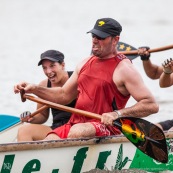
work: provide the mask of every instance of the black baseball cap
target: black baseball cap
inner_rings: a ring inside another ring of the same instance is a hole
[[[93,29],[87,32],[87,33],[91,33],[97,35],[98,37],[105,38],[111,36],[119,36],[122,30],[122,26],[115,20],[111,18],[102,18],[97,20],[95,25]]]
[[[46,59],[56,62],[61,62],[59,63],[64,62],[64,54],[56,50],[47,50],[49,51],[45,51],[45,52],[41,54],[40,59],[41,59],[38,64],[38,66],[42,64],[42,61]]]

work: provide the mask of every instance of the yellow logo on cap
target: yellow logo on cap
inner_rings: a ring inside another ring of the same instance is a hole
[[[103,21],[99,21],[98,24],[98,26],[102,26],[106,23]]]

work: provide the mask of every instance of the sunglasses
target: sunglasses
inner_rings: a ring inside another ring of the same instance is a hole
[[[92,34],[92,38],[96,38],[98,40],[105,40],[105,38],[102,38],[94,34]]]

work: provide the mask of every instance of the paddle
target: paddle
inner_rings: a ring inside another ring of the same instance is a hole
[[[117,50],[123,54],[125,54],[128,58],[132,60],[138,57],[139,55],[138,56],[138,52],[137,48],[134,47],[130,45],[123,42],[119,42],[117,48]],[[151,49],[149,49],[150,54],[151,53],[158,52],[171,49],[173,48],[173,45],[170,45],[162,47]]]
[[[130,142],[131,142],[140,150],[147,155],[156,160],[163,163],[167,163],[168,159],[168,155],[166,142],[165,137],[163,132],[160,128],[153,124],[143,119],[131,117],[123,117],[116,119],[113,123],[113,125],[117,127],[127,138]],[[101,115],[74,108],[73,108],[58,104],[38,98],[35,97],[30,95],[21,94],[22,99],[23,103],[26,99],[57,109],[81,115],[88,117],[97,119],[101,120]]]
[[[29,111],[26,111],[26,113],[27,114],[31,117],[33,117],[44,110],[50,107],[47,106],[45,105],[41,107],[34,112],[30,114],[31,113]],[[28,112],[29,112],[28,114],[27,112]]]
[[[28,116],[33,117],[44,110],[50,107],[47,106],[45,105],[41,107],[34,112],[30,114],[30,111],[29,113],[30,115]],[[22,91],[20,93],[22,102],[25,102],[26,100],[27,99],[23,97],[24,93],[25,93],[24,90],[20,90]],[[27,112],[29,111],[25,111]],[[26,113],[26,114],[27,114],[28,113]]]

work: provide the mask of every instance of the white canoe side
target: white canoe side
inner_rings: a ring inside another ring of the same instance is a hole
[[[0,132],[0,144],[4,143],[15,142],[17,139],[18,128],[23,124],[19,122],[19,123],[14,124],[14,125],[9,127],[6,129]]]
[[[49,141],[22,142],[18,143],[8,143],[0,144],[0,167],[1,173],[29,173],[33,172],[44,173],[81,173],[89,171],[96,168],[103,169],[105,167],[111,170],[114,168],[121,170],[124,169],[137,169],[144,170],[150,172],[166,171],[167,170],[173,171],[173,133],[165,133],[166,136],[169,154],[169,159],[168,163],[164,164],[156,161],[148,156],[144,154],[139,150],[124,137],[120,135],[121,136],[114,136],[98,138],[72,139]]]
[[[2,143],[15,142],[16,140],[18,128],[24,123],[20,122],[20,118],[16,116],[4,114],[0,114],[0,143]]]

